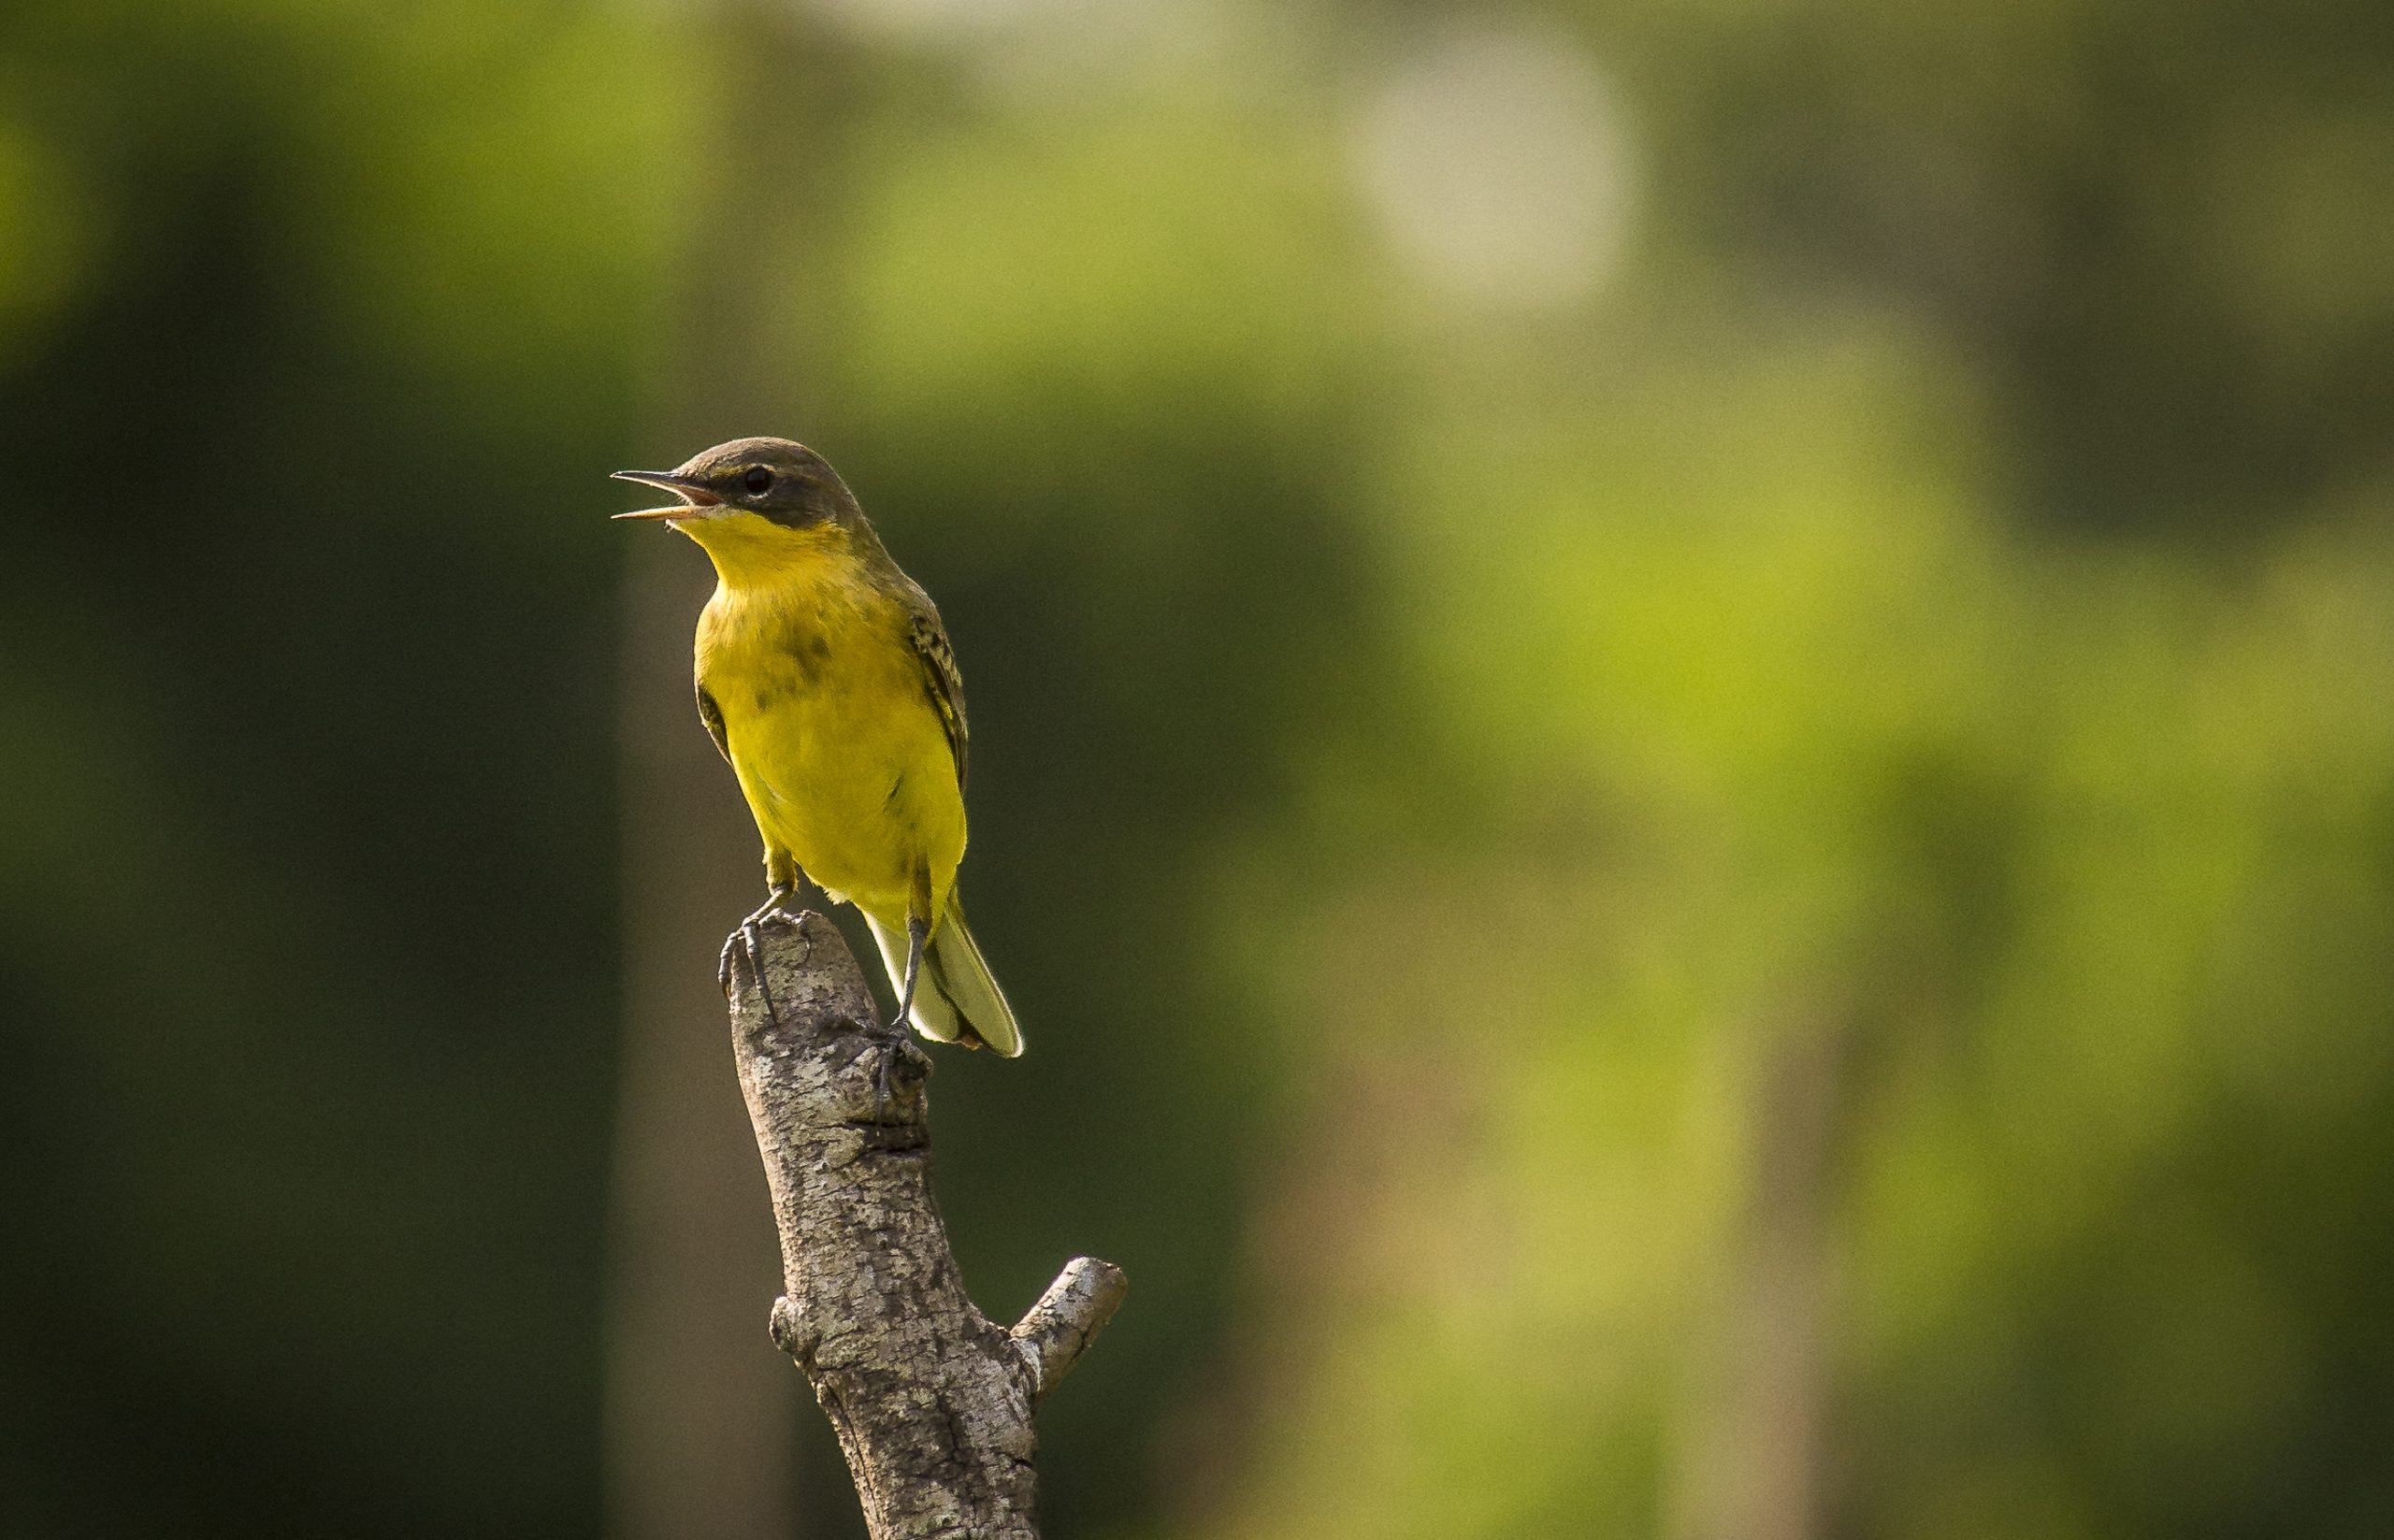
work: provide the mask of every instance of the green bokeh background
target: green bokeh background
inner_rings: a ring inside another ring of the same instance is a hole
[[[2394,14],[2378,2],[1523,5],[882,0],[793,6],[16,0],[0,17],[0,1535],[587,1535],[604,1532],[603,1338],[625,931],[619,674],[632,542],[606,470],[679,456],[692,368],[761,378],[733,432],[792,432],[827,452],[945,612],[972,690],[975,928],[1031,1026],[1019,1064],[942,1059],[940,1187],[975,1295],[1010,1314],[1076,1248],[1126,1265],[1132,1303],[1042,1420],[1051,1533],[1196,1540],[1596,1536],[2048,1539],[2394,1533]],[[859,1533],[815,1446],[796,1532]]]

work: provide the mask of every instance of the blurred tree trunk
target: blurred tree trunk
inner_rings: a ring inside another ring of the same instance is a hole
[[[685,630],[709,585],[677,558],[698,556],[650,539],[632,562],[624,688],[627,1009],[615,1155],[613,1248],[608,1369],[609,1532],[619,1540],[702,1534],[734,1540],[794,1534],[790,1470],[801,1385],[765,1346],[757,1321],[758,1290],[772,1288],[778,1263],[772,1239],[754,1221],[759,1187],[753,1135],[713,1027],[723,1010],[713,978],[721,921],[757,903],[752,830],[690,704]]]
[[[1849,1084],[1857,1034],[1847,1015],[1801,1013],[1763,1042],[1753,1103],[1750,1186],[1727,1274],[1729,1292],[1694,1415],[1675,1529],[1681,1540],[1811,1540],[1823,1531],[1825,1444],[1832,1389],[1829,1354],[1835,1274],[1834,1222],[1852,1096]]]
[[[731,778],[697,720],[690,679],[691,629],[714,581],[702,554],[653,525],[629,529],[621,695],[627,1016],[617,1137],[608,1357],[609,1532],[617,1540],[782,1540],[798,1532],[794,1463],[804,1384],[766,1339],[763,1309],[781,1278],[774,1235],[757,1219],[764,1196],[755,1138],[724,1045],[714,964],[725,928],[764,899],[758,841]],[[839,54],[833,38],[804,26],[798,8],[729,5],[710,19],[709,81],[657,84],[702,92],[715,111],[703,184],[683,189],[687,262],[658,358],[648,455],[667,466],[726,438],[765,432],[814,437],[822,425],[812,377],[825,354],[827,211],[833,206]]]

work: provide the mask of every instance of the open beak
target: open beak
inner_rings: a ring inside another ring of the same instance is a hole
[[[721,501],[697,482],[668,472],[623,470],[613,473],[613,478],[663,488],[672,492],[681,500],[673,505],[623,512],[611,516],[616,519],[652,519],[671,520],[697,516],[695,511],[718,505]]]

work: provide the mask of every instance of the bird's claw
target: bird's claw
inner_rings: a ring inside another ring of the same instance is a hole
[[[895,1077],[899,1066],[909,1055],[918,1055],[908,1022],[902,1016],[894,1024],[884,1023],[879,1027],[878,1059],[875,1071],[875,1122],[887,1122],[888,1110],[895,1100]]]
[[[757,917],[752,915],[743,923],[740,932],[751,972],[756,981],[758,993],[767,1014],[770,1024],[778,1030],[779,1026],[777,1011],[771,991],[764,965],[760,928]]]
[[[771,1024],[778,1029],[779,1024],[764,965],[761,930],[761,921],[775,914],[788,913],[785,906],[796,893],[795,885],[776,885],[770,889],[767,901],[743,920],[736,934]],[[719,985],[728,993],[731,980],[730,949],[728,945],[719,961]]]

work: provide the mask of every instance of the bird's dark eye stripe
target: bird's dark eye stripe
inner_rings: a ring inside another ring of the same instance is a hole
[[[751,494],[761,494],[770,488],[773,480],[772,472],[764,467],[756,467],[748,469],[742,478],[743,486]]]

